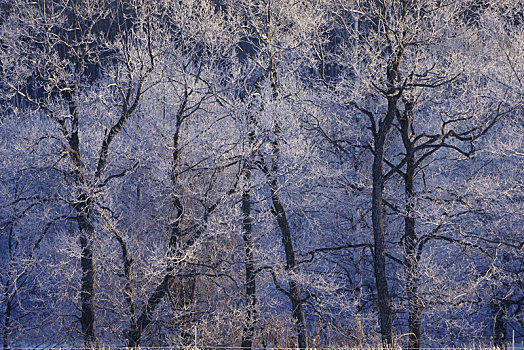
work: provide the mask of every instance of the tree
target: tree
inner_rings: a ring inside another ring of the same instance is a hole
[[[229,135],[217,131],[230,126],[234,134],[235,129],[219,104],[221,90],[228,68],[225,64],[232,54],[231,45],[235,44],[228,35],[223,14],[207,1],[198,4],[171,4],[165,8],[166,30],[163,34],[163,44],[166,49],[162,58],[158,85],[152,91],[161,102],[159,108],[153,105],[149,116],[152,124],[159,124],[159,135],[165,148],[159,150],[158,161],[163,167],[165,179],[159,183],[159,187],[169,186],[160,190],[168,195],[169,201],[163,203],[162,224],[169,232],[166,249],[158,279],[144,296],[143,306],[131,323],[126,335],[128,347],[135,347],[140,344],[144,333],[154,321],[158,309],[176,290],[176,285],[192,278],[194,291],[195,278],[202,276],[213,278],[216,271],[198,272],[201,266],[213,266],[208,260],[212,257],[198,255],[198,251],[206,244],[207,234],[213,235],[212,223],[216,212],[229,197],[237,191],[238,175],[235,170],[238,166],[238,158],[230,156],[231,148],[235,148],[236,136],[233,136],[233,145],[229,144]],[[183,315],[177,330],[187,342],[192,341],[191,323],[196,322],[196,316]],[[182,301],[174,306],[194,307],[181,295]],[[222,177],[222,173],[228,173],[232,178]]]
[[[99,191],[118,175],[106,175],[111,145],[136,110],[148,83],[147,79],[154,67],[154,49],[151,40],[151,23],[146,19],[131,28],[130,24],[139,14],[137,9],[126,5],[112,9],[108,3],[92,2],[77,4],[59,1],[30,3],[18,2],[12,4],[11,13],[1,28],[5,39],[1,57],[4,73],[3,83],[7,86],[9,97],[20,98],[31,113],[44,115],[57,123],[59,134],[53,136],[63,144],[55,151],[68,153],[69,164],[65,164],[61,158],[60,164],[68,174],[72,189],[64,198],[74,210],[81,250],[80,263],[81,272],[80,317],[81,332],[86,346],[99,346],[96,332],[94,239],[96,229],[93,217],[93,211]],[[107,123],[111,125],[98,131],[95,139],[82,140],[87,106],[98,93],[102,94],[101,101],[109,103]],[[97,92],[92,85],[92,81],[101,77],[112,81]],[[123,20],[123,24],[108,20],[112,14]],[[101,142],[96,156],[93,155],[92,144]],[[136,33],[137,37],[129,41],[128,33]],[[122,34],[116,35],[115,26]],[[129,170],[124,168],[120,174],[124,174]]]
[[[289,298],[299,347],[307,349],[307,328],[303,308],[304,301],[297,276],[298,266],[292,228],[288,218],[293,209],[285,207],[281,192],[285,192],[279,180],[286,172],[282,170],[282,149],[284,140],[283,119],[290,117],[285,113],[292,113],[294,101],[289,99],[294,95],[298,95],[293,84],[301,84],[292,74],[302,74],[300,65],[304,63],[308,66],[308,41],[316,32],[316,27],[310,28],[304,27],[304,18],[321,21],[316,26],[321,26],[323,20],[319,14],[320,5],[301,2],[290,4],[281,1],[266,3],[255,1],[238,1],[231,4],[238,9],[238,26],[242,40],[239,49],[249,73],[246,79],[248,84],[245,98],[256,111],[248,114],[247,119],[247,163],[244,177],[248,179],[252,163],[263,174],[269,194],[270,207],[279,228],[285,259],[288,289],[281,286],[274,271],[272,271],[275,287]],[[251,265],[249,254],[252,225],[248,221],[250,196],[248,192],[244,192],[243,200],[244,220],[244,237],[247,242],[246,251],[247,265]],[[254,273],[249,266],[246,271],[247,282],[251,287],[247,297],[254,301]],[[242,343],[246,346],[250,346],[251,341],[247,335]]]
[[[479,93],[487,87],[479,82],[483,79],[494,79],[493,72],[470,68],[469,63],[478,64],[470,54],[474,52],[471,36],[475,29],[467,22],[471,9],[469,2],[454,1],[449,3],[433,2],[387,1],[383,2],[358,2],[341,4],[338,14],[343,29],[341,38],[347,44],[345,53],[352,58],[347,66],[339,62],[339,66],[347,70],[345,77],[334,89],[344,102],[368,119],[372,137],[364,147],[372,151],[373,159],[372,175],[373,185],[371,204],[374,239],[374,265],[379,316],[382,338],[385,343],[392,344],[393,338],[391,300],[388,287],[384,222],[384,203],[404,216],[404,234],[400,240],[404,245],[403,261],[396,260],[405,268],[405,284],[409,332],[408,347],[420,347],[422,303],[419,296],[417,267],[423,245],[435,234],[429,234],[419,241],[415,230],[416,202],[416,175],[426,172],[428,165],[435,161],[435,152],[445,149],[444,157],[449,157],[452,150],[466,157],[474,151],[470,144],[490,129],[499,118],[515,108],[504,99]],[[404,185],[404,209],[400,210],[383,199],[384,185],[397,174],[401,174]],[[388,151],[388,144],[395,148],[395,129],[397,129],[404,149],[400,154]],[[425,118],[416,119],[415,111],[420,108]],[[461,142],[466,144],[465,151],[459,147]],[[467,47],[464,53],[460,51],[460,47]],[[460,242],[449,238],[450,242]],[[501,90],[504,97],[508,94]]]

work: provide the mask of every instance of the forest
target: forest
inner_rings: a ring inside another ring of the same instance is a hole
[[[411,349],[522,344],[524,335],[524,0],[0,0],[0,331],[3,349],[18,348],[184,347],[214,349],[402,347]]]

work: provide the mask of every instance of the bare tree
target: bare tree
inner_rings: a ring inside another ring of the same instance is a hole
[[[62,150],[68,154],[70,174],[74,188],[68,199],[75,212],[74,219],[78,226],[78,237],[81,248],[80,266],[81,270],[80,317],[81,332],[86,346],[99,346],[96,331],[94,239],[96,229],[92,218],[96,192],[103,188],[115,175],[106,176],[111,144],[136,110],[146,88],[147,78],[154,68],[154,49],[151,42],[151,25],[147,20],[129,28],[131,8],[115,8],[117,18],[122,15],[125,28],[119,28],[123,35],[116,36],[113,28],[119,23],[110,21],[111,9],[107,3],[94,2],[79,4],[57,1],[27,4],[21,1],[13,4],[12,12],[2,27],[7,39],[2,55],[4,73],[4,83],[13,95],[21,97],[28,108],[42,113],[57,123],[61,134],[55,137],[63,139]],[[91,140],[83,144],[81,130],[87,112],[83,104],[90,89],[88,84],[100,74],[113,80],[105,92],[115,100],[111,112],[116,114],[116,120],[110,121],[111,126],[105,130],[97,156],[93,160],[83,153],[91,146]],[[143,33],[144,40],[130,41],[127,36],[130,32]],[[113,70],[101,67],[105,65],[115,68]],[[89,168],[95,164],[94,172]],[[97,38],[103,42],[96,42]]]
[[[389,293],[386,258],[389,249],[385,246],[384,203],[404,216],[404,233],[401,239],[404,248],[403,261],[390,257],[405,268],[405,285],[408,309],[409,347],[418,348],[420,344],[422,303],[418,294],[417,262],[420,256],[415,226],[416,198],[415,178],[434,158],[436,152],[446,148],[446,158],[452,150],[466,157],[473,151],[472,142],[488,131],[500,117],[512,109],[504,101],[493,96],[481,98],[475,95],[482,72],[471,70],[463,63],[474,61],[469,55],[473,50],[470,42],[473,28],[465,24],[473,13],[468,2],[454,1],[445,4],[433,1],[415,2],[404,1],[359,2],[341,2],[337,12],[347,45],[344,52],[351,57],[348,64],[338,63],[347,70],[347,79],[333,89],[345,103],[367,118],[372,137],[363,147],[368,148],[373,154],[371,203],[373,234],[373,255],[380,326],[383,342],[391,344],[393,340],[391,297]],[[398,174],[402,176],[404,187],[404,210],[400,210],[383,199],[384,187],[387,181]],[[396,147],[394,130],[398,130],[404,150],[398,156],[395,150],[389,151],[387,147]],[[418,122],[414,111],[424,105],[424,115]],[[459,45],[469,48],[464,55]],[[459,142],[466,143],[465,149],[460,149]],[[349,90],[346,94],[340,92],[343,87]],[[446,101],[441,100],[443,94],[448,96]],[[449,102],[457,98],[457,103]]]

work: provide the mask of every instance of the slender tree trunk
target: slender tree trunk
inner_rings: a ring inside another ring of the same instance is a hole
[[[391,346],[393,339],[391,304],[388,287],[385,258],[385,240],[383,204],[383,194],[385,177],[383,173],[384,150],[385,142],[393,121],[396,111],[397,96],[388,98],[388,111],[384,120],[379,123],[379,129],[374,136],[374,156],[372,170],[372,178],[373,182],[372,195],[372,219],[374,243],[373,257],[375,281],[377,292],[377,303],[379,316],[380,330],[383,343]]]
[[[298,284],[294,279],[290,279],[289,285],[290,287],[290,297],[292,304],[293,312],[292,314],[295,321],[295,325],[298,341],[298,345],[300,349],[308,349],[307,332],[305,317],[303,310],[301,297],[300,294],[300,290]]]
[[[283,206],[277,193],[277,186],[276,179],[272,179],[270,182],[271,197],[273,205],[273,210],[277,220],[282,236],[282,242],[284,247],[286,259],[286,269],[289,279],[289,291],[288,296],[292,305],[292,315],[295,322],[295,327],[298,340],[298,345],[300,349],[307,349],[307,335],[305,318],[302,305],[303,303],[299,286],[294,276],[294,274],[296,267],[296,263],[289,223]]]
[[[5,287],[4,292],[6,301],[4,315],[3,339],[3,346],[4,350],[8,349],[9,347],[9,337],[11,330],[10,319],[12,307],[11,303],[11,299],[9,294],[10,288],[10,280],[9,271],[7,279],[8,277]]]
[[[414,181],[413,156],[411,153],[407,163],[408,167],[405,178],[405,208],[406,212],[404,220],[405,221],[404,238],[405,262],[405,271],[407,300],[409,313],[408,320],[409,329],[408,346],[411,349],[419,349],[420,345],[421,331],[421,317],[422,309],[418,293],[418,263],[416,253],[416,237],[414,211]]]
[[[288,275],[289,285],[289,292],[286,293],[290,300],[292,305],[292,315],[295,322],[295,328],[297,335],[298,345],[300,349],[307,349],[307,329],[302,305],[304,304],[301,295],[300,288],[295,276],[296,262],[291,232],[286,213],[278,194],[278,164],[280,152],[280,124],[277,119],[274,126],[275,139],[273,143],[272,162],[271,172],[264,163],[263,167],[267,179],[270,190],[272,203],[272,211],[275,216],[282,235],[282,242],[285,250],[286,264],[285,269]],[[273,97],[277,97],[276,71],[274,69],[274,63],[272,60],[272,67],[270,71],[272,74],[272,84],[274,92]]]
[[[9,337],[11,330],[10,320],[11,308],[12,308],[11,303],[9,296],[9,291],[10,285],[9,280],[6,284],[5,289],[5,295],[7,302],[6,301],[5,314],[4,322],[3,343],[3,349],[6,350],[9,348]]]
[[[250,191],[251,190],[247,189],[243,191],[242,200],[243,226],[243,235],[245,259],[245,273],[246,281],[245,290],[246,306],[247,308],[245,318],[245,322],[243,330],[241,348],[244,349],[251,349],[252,347],[256,320],[256,280],[254,264],[254,258],[253,254],[254,248],[252,233],[251,200]],[[249,169],[246,169],[244,177],[248,180],[250,176]]]
[[[144,308],[136,321],[132,320],[127,336],[128,347],[135,348],[139,346],[142,335],[144,331],[152,322],[155,310],[167,293],[171,282],[175,276],[175,269],[178,264],[181,252],[191,247],[196,241],[202,232],[199,230],[182,245],[179,239],[181,235],[180,228],[184,211],[184,207],[180,197],[175,195],[174,199],[175,219],[172,225],[170,239],[168,243],[168,248],[173,259],[169,264],[164,274],[164,277],[154,290],[147,301]],[[173,162],[173,172],[171,178],[173,188],[176,188],[178,184],[177,168],[180,161],[180,150],[179,145],[182,116],[187,100],[187,91],[176,115],[176,128],[173,137],[173,150],[172,154]]]
[[[131,273],[131,268],[133,260],[130,256],[128,248],[126,243],[119,231],[115,229],[110,226],[110,230],[112,231],[116,238],[120,246],[121,250],[121,258],[122,260],[124,273],[123,276],[125,280],[124,293],[126,302],[128,306],[132,325],[136,322],[135,310],[135,306],[133,296],[132,282]],[[139,194],[139,190],[137,188],[137,194]]]
[[[149,298],[146,303],[144,309],[142,313],[135,323],[132,324],[128,333],[127,337],[128,343],[127,347],[131,348],[135,348],[139,346],[140,340],[143,332],[152,321],[154,312],[159,303],[161,302],[167,292],[169,287],[169,283],[173,276],[171,272],[167,272],[164,277],[160,284],[156,287],[154,291]]]
[[[14,241],[14,222],[9,226],[8,241],[8,266],[5,286],[4,287],[5,308],[4,310],[3,345],[4,350],[9,349],[9,338],[11,331],[11,313],[13,308],[12,301],[13,295],[11,295],[11,285],[13,281],[13,276],[14,268],[13,264],[14,256]],[[19,182],[16,178],[15,185],[15,189],[14,194],[15,198],[18,196]]]
[[[176,276],[175,268],[180,265],[183,258],[184,253],[193,246],[204,232],[204,228],[199,228],[183,243],[178,240],[181,237],[180,226],[184,209],[183,205],[179,197],[175,196],[174,205],[176,212],[176,219],[172,227],[170,240],[168,244],[169,249],[172,256],[172,260],[169,264],[165,272],[162,280],[154,290],[148,299],[141,313],[136,322],[132,323],[127,333],[127,337],[128,347],[135,348],[139,346],[142,335],[144,331],[151,323],[156,309],[167,293],[171,282]],[[178,159],[179,153],[177,148],[174,152],[175,164]],[[208,214],[212,212],[215,208],[209,208]],[[174,181],[176,181],[176,177],[173,177]]]
[[[415,163],[414,144],[410,138],[410,124],[413,104],[409,102],[405,102],[406,107],[403,118],[398,114],[402,140],[404,145],[406,156],[406,171],[403,175],[404,179],[405,214],[404,221],[404,263],[408,313],[408,326],[409,330],[408,343],[408,348],[413,349],[419,349],[421,337],[421,318],[422,308],[418,292],[418,261],[416,251],[416,238],[414,204],[415,195],[414,182],[416,168]]]
[[[408,100],[404,100],[405,109],[403,114],[397,112],[397,117],[400,127],[401,136],[405,151],[406,172],[402,174],[404,182],[404,195],[405,205],[404,228],[404,256],[405,284],[407,300],[409,337],[408,335],[408,348],[413,349],[419,349],[421,338],[421,319],[422,307],[418,292],[418,259],[416,251],[415,206],[415,186],[414,182],[416,169],[415,154],[415,147],[410,130],[412,122],[412,115],[414,103]]]
[[[99,347],[99,343],[96,334],[95,292],[95,269],[93,255],[93,244],[94,228],[90,222],[87,214],[82,211],[77,214],[77,221],[79,226],[80,232],[81,260],[81,268],[82,272],[81,283],[81,315],[80,320],[81,328],[84,339],[84,345],[89,348],[93,347],[95,348]]]
[[[76,86],[62,94],[68,102],[69,110],[71,118],[71,127],[69,132],[64,131],[68,140],[70,157],[73,167],[73,177],[79,192],[74,208],[77,214],[76,219],[80,233],[79,238],[81,253],[80,261],[81,269],[81,289],[80,293],[81,307],[81,315],[80,320],[81,330],[84,340],[84,345],[89,348],[100,346],[96,334],[95,289],[95,269],[93,253],[94,226],[91,222],[90,216],[92,201],[88,193],[85,193],[83,189],[87,183],[83,173],[83,166],[80,153],[79,124],[79,117],[75,97]]]
[[[246,187],[242,193],[243,237],[244,247],[245,273],[246,285],[245,284],[246,311],[241,346],[242,349],[251,349],[253,345],[253,341],[256,323],[256,275],[254,263],[254,246],[252,234],[252,229],[253,221],[251,207],[251,190],[250,186],[252,159],[254,155],[253,148],[255,137],[255,133],[254,129],[256,124],[254,117],[248,113],[247,118],[248,138],[247,149],[249,153],[245,160],[242,176]]]
[[[389,296],[385,262],[385,251],[382,196],[383,196],[382,169],[382,161],[380,156],[375,155],[373,165],[373,178],[372,201],[372,217],[374,240],[374,249],[373,253],[374,271],[377,294],[377,303],[379,315],[380,330],[382,337],[382,341],[387,344],[391,344],[393,339],[392,330],[392,322],[390,297]],[[376,148],[374,152],[380,152]]]
[[[175,262],[171,262],[166,271],[162,280],[157,286],[147,301],[143,310],[137,320],[132,319],[130,327],[127,335],[128,347],[135,348],[139,346],[143,332],[149,325],[152,321],[156,308],[160,303],[168,291],[171,280],[174,278],[174,270],[176,265],[177,249],[183,249],[182,247],[178,247],[178,239],[180,235],[180,225],[183,212],[183,206],[178,196],[175,196],[175,201],[174,206],[176,210],[176,219],[171,229],[171,236],[168,245]],[[194,242],[194,240],[189,240],[186,244],[189,248]]]
[[[3,346],[4,350],[9,349],[9,336],[11,332],[11,327],[10,320],[11,322],[12,302],[12,296],[10,295],[11,283],[13,275],[13,225],[12,223],[9,229],[8,244],[8,250],[9,260],[5,286],[4,287],[5,306],[4,315],[3,340]],[[15,195],[18,194],[16,190]],[[17,186],[18,188],[18,181]]]

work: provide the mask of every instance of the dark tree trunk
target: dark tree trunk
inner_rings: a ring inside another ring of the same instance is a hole
[[[371,112],[365,112],[370,118],[372,123],[371,128],[374,138],[372,174],[372,221],[374,242],[373,251],[374,273],[377,292],[377,301],[381,336],[383,344],[389,347],[393,342],[393,336],[391,302],[388,287],[385,258],[385,237],[383,203],[383,196],[384,186],[388,176],[383,173],[384,156],[386,140],[398,111],[397,103],[403,91],[395,87],[397,80],[398,72],[404,48],[401,44],[394,52],[391,47],[388,48],[392,51],[388,60],[386,70],[386,83],[387,91],[384,91],[387,99],[387,112],[384,118],[379,118],[378,126]]]
[[[14,239],[14,221],[10,225],[8,233],[8,266],[5,286],[4,287],[4,292],[5,306],[4,313],[3,346],[4,350],[7,350],[9,347],[9,338],[11,331],[11,314],[13,310],[13,306],[12,301],[15,295],[11,295],[11,286],[13,282],[14,266],[13,267],[15,251],[14,253],[15,244]],[[17,199],[19,191],[19,179],[16,179],[15,184],[14,195]],[[12,293],[16,293],[16,289],[14,289]]]
[[[404,260],[405,270],[407,300],[409,313],[408,320],[409,328],[408,347],[411,349],[418,349],[420,346],[421,330],[421,317],[422,309],[418,292],[418,262],[416,254],[416,237],[414,211],[414,175],[413,173],[414,169],[410,167],[413,163],[413,156],[411,155],[408,160],[408,170],[405,177],[405,218],[404,239],[405,261]]]
[[[416,240],[414,203],[415,195],[414,181],[416,168],[415,159],[415,146],[410,137],[410,125],[411,121],[413,104],[409,102],[405,102],[406,108],[402,117],[399,112],[398,119],[400,126],[401,135],[405,150],[406,156],[406,171],[403,175],[405,188],[404,189],[405,210],[404,225],[404,262],[408,315],[408,326],[409,330],[408,343],[408,348],[413,349],[419,349],[421,337],[421,319],[422,307],[418,292],[418,260],[416,250]]]
[[[377,292],[377,303],[379,315],[380,329],[382,337],[382,341],[387,344],[391,344],[393,339],[392,332],[392,319],[390,307],[390,300],[386,273],[385,258],[384,226],[383,221],[383,208],[382,197],[383,193],[382,172],[382,161],[376,155],[373,165],[372,213],[374,244],[373,256],[375,280]],[[379,152],[376,148],[374,152]]]
[[[172,260],[169,264],[164,274],[164,277],[151,294],[142,312],[136,321],[132,323],[127,333],[127,337],[128,347],[134,348],[139,346],[144,331],[151,323],[156,309],[168,292],[171,283],[176,276],[176,269],[180,264],[183,254],[195,244],[204,231],[202,227],[198,228],[184,243],[179,240],[183,235],[180,228],[184,212],[184,206],[180,197],[175,195],[174,199],[175,219],[172,225],[170,239],[168,243],[168,247]],[[185,88],[184,96],[176,113],[176,129],[173,135],[173,149],[172,156],[173,160],[171,181],[173,188],[177,188],[178,184],[178,167],[180,163],[180,135],[182,123],[185,117],[187,103],[190,92]],[[205,218],[216,208],[216,204],[214,207],[208,208]]]
[[[245,287],[246,297],[246,308],[245,322],[243,330],[241,348],[244,349],[252,349],[256,318],[256,281],[253,252],[254,248],[252,233],[251,200],[250,191],[251,190],[247,189],[243,191],[242,200],[243,226],[243,235],[245,259],[245,271],[246,283]],[[248,168],[244,176],[248,180],[250,176]]]
[[[77,215],[77,220],[80,231],[81,261],[81,268],[82,272],[81,283],[81,315],[80,320],[82,333],[84,338],[84,343],[86,347],[99,347],[96,331],[95,294],[95,269],[93,255],[93,242],[94,228],[90,222],[87,214],[80,211]]]
[[[254,260],[254,244],[252,234],[253,221],[251,207],[251,190],[250,185],[252,162],[254,156],[253,147],[255,140],[255,133],[254,129],[256,124],[255,118],[249,114],[247,115],[248,141],[248,155],[243,166],[242,177],[245,182],[245,188],[242,193],[242,207],[243,223],[242,230],[244,246],[245,274],[246,283],[245,288],[246,308],[245,320],[242,337],[241,346],[242,349],[251,349],[253,345],[253,341],[256,323],[256,276]]]
[[[191,237],[183,243],[179,244],[178,243],[176,238],[180,235],[177,224],[175,224],[172,231],[172,236],[169,245],[174,262],[166,269],[162,280],[153,291],[146,303],[141,313],[136,322],[132,323],[127,334],[128,347],[133,348],[138,347],[144,330],[150,325],[153,320],[154,312],[167,293],[171,282],[176,276],[175,270],[183,259],[184,252],[191,248],[197,242],[199,238],[204,232],[202,228],[197,229]],[[208,213],[212,212],[213,207],[208,212]]]
[[[167,269],[162,280],[157,286],[147,301],[142,312],[136,321],[132,320],[130,328],[127,335],[128,347],[135,348],[139,346],[143,332],[149,325],[152,322],[155,310],[167,293],[171,282],[174,277],[174,270],[177,263],[171,263]],[[177,212],[176,215],[176,219],[171,230],[171,236],[168,245],[173,258],[176,258],[178,253],[177,249],[182,249],[185,247],[178,247],[179,244],[178,239],[180,235],[180,224],[183,211],[183,206],[179,198],[175,196],[175,201],[174,206]],[[186,247],[189,247],[196,241],[191,239],[186,243]],[[178,261],[180,259],[173,259],[174,261]]]
[[[286,259],[286,266],[285,268],[288,273],[289,281],[289,293],[287,294],[292,304],[292,313],[298,340],[298,345],[300,349],[307,349],[307,335],[305,318],[302,305],[303,303],[299,286],[294,276],[294,271],[296,268],[296,263],[295,256],[289,223],[283,206],[277,193],[277,184],[276,179],[272,179],[270,182],[271,197],[273,205],[273,211],[276,217],[282,236],[282,242],[284,247]]]
[[[295,321],[295,326],[297,335],[298,343],[298,347],[301,349],[307,349],[308,345],[307,338],[307,331],[305,317],[303,310],[299,287],[297,283],[294,279],[290,279],[289,285],[290,289],[290,297],[292,305],[293,310],[292,315]]]
[[[14,257],[13,246],[13,227],[14,223],[12,223],[9,229],[8,240],[8,252],[9,258],[8,267],[5,286],[4,287],[4,293],[5,303],[4,316],[3,339],[3,346],[4,350],[7,350],[9,347],[9,336],[11,332],[11,314],[13,306],[12,303],[11,286],[13,275],[13,261]],[[17,195],[18,183],[17,180],[15,195]]]
[[[71,127],[69,133],[64,129],[68,140],[70,157],[73,167],[73,177],[79,191],[74,207],[76,214],[76,219],[80,233],[79,240],[81,251],[81,289],[80,293],[81,311],[80,324],[85,346],[89,348],[99,347],[96,331],[95,292],[95,269],[93,253],[93,239],[95,230],[90,218],[92,202],[89,194],[83,189],[88,183],[83,173],[83,166],[80,153],[79,122],[79,117],[75,97],[76,86],[69,91],[64,92],[63,95],[68,102],[71,119]]]
[[[385,143],[395,115],[396,115],[398,96],[388,97],[388,111],[384,120],[380,122],[378,131],[374,133],[374,156],[372,170],[373,187],[372,190],[372,219],[374,243],[373,252],[374,271],[377,294],[377,303],[379,316],[380,330],[382,338],[382,342],[388,345],[392,344],[393,338],[391,304],[388,287],[385,258],[385,233],[384,229],[383,196],[385,177],[383,173],[384,151]]]
[[[126,243],[124,239],[120,233],[115,229],[110,228],[115,236],[120,246],[121,250],[121,257],[123,265],[124,274],[123,275],[125,282],[124,293],[126,302],[128,306],[132,325],[136,322],[135,310],[135,306],[133,296],[131,268],[133,260],[130,256],[128,248]],[[137,188],[137,194],[139,194],[139,190]]]
[[[168,271],[161,282],[155,289],[147,301],[142,313],[136,322],[132,324],[128,333],[128,348],[135,348],[139,346],[140,340],[143,332],[152,321],[154,312],[159,303],[160,303],[166,294],[169,287],[170,282],[173,277],[172,274]]]

